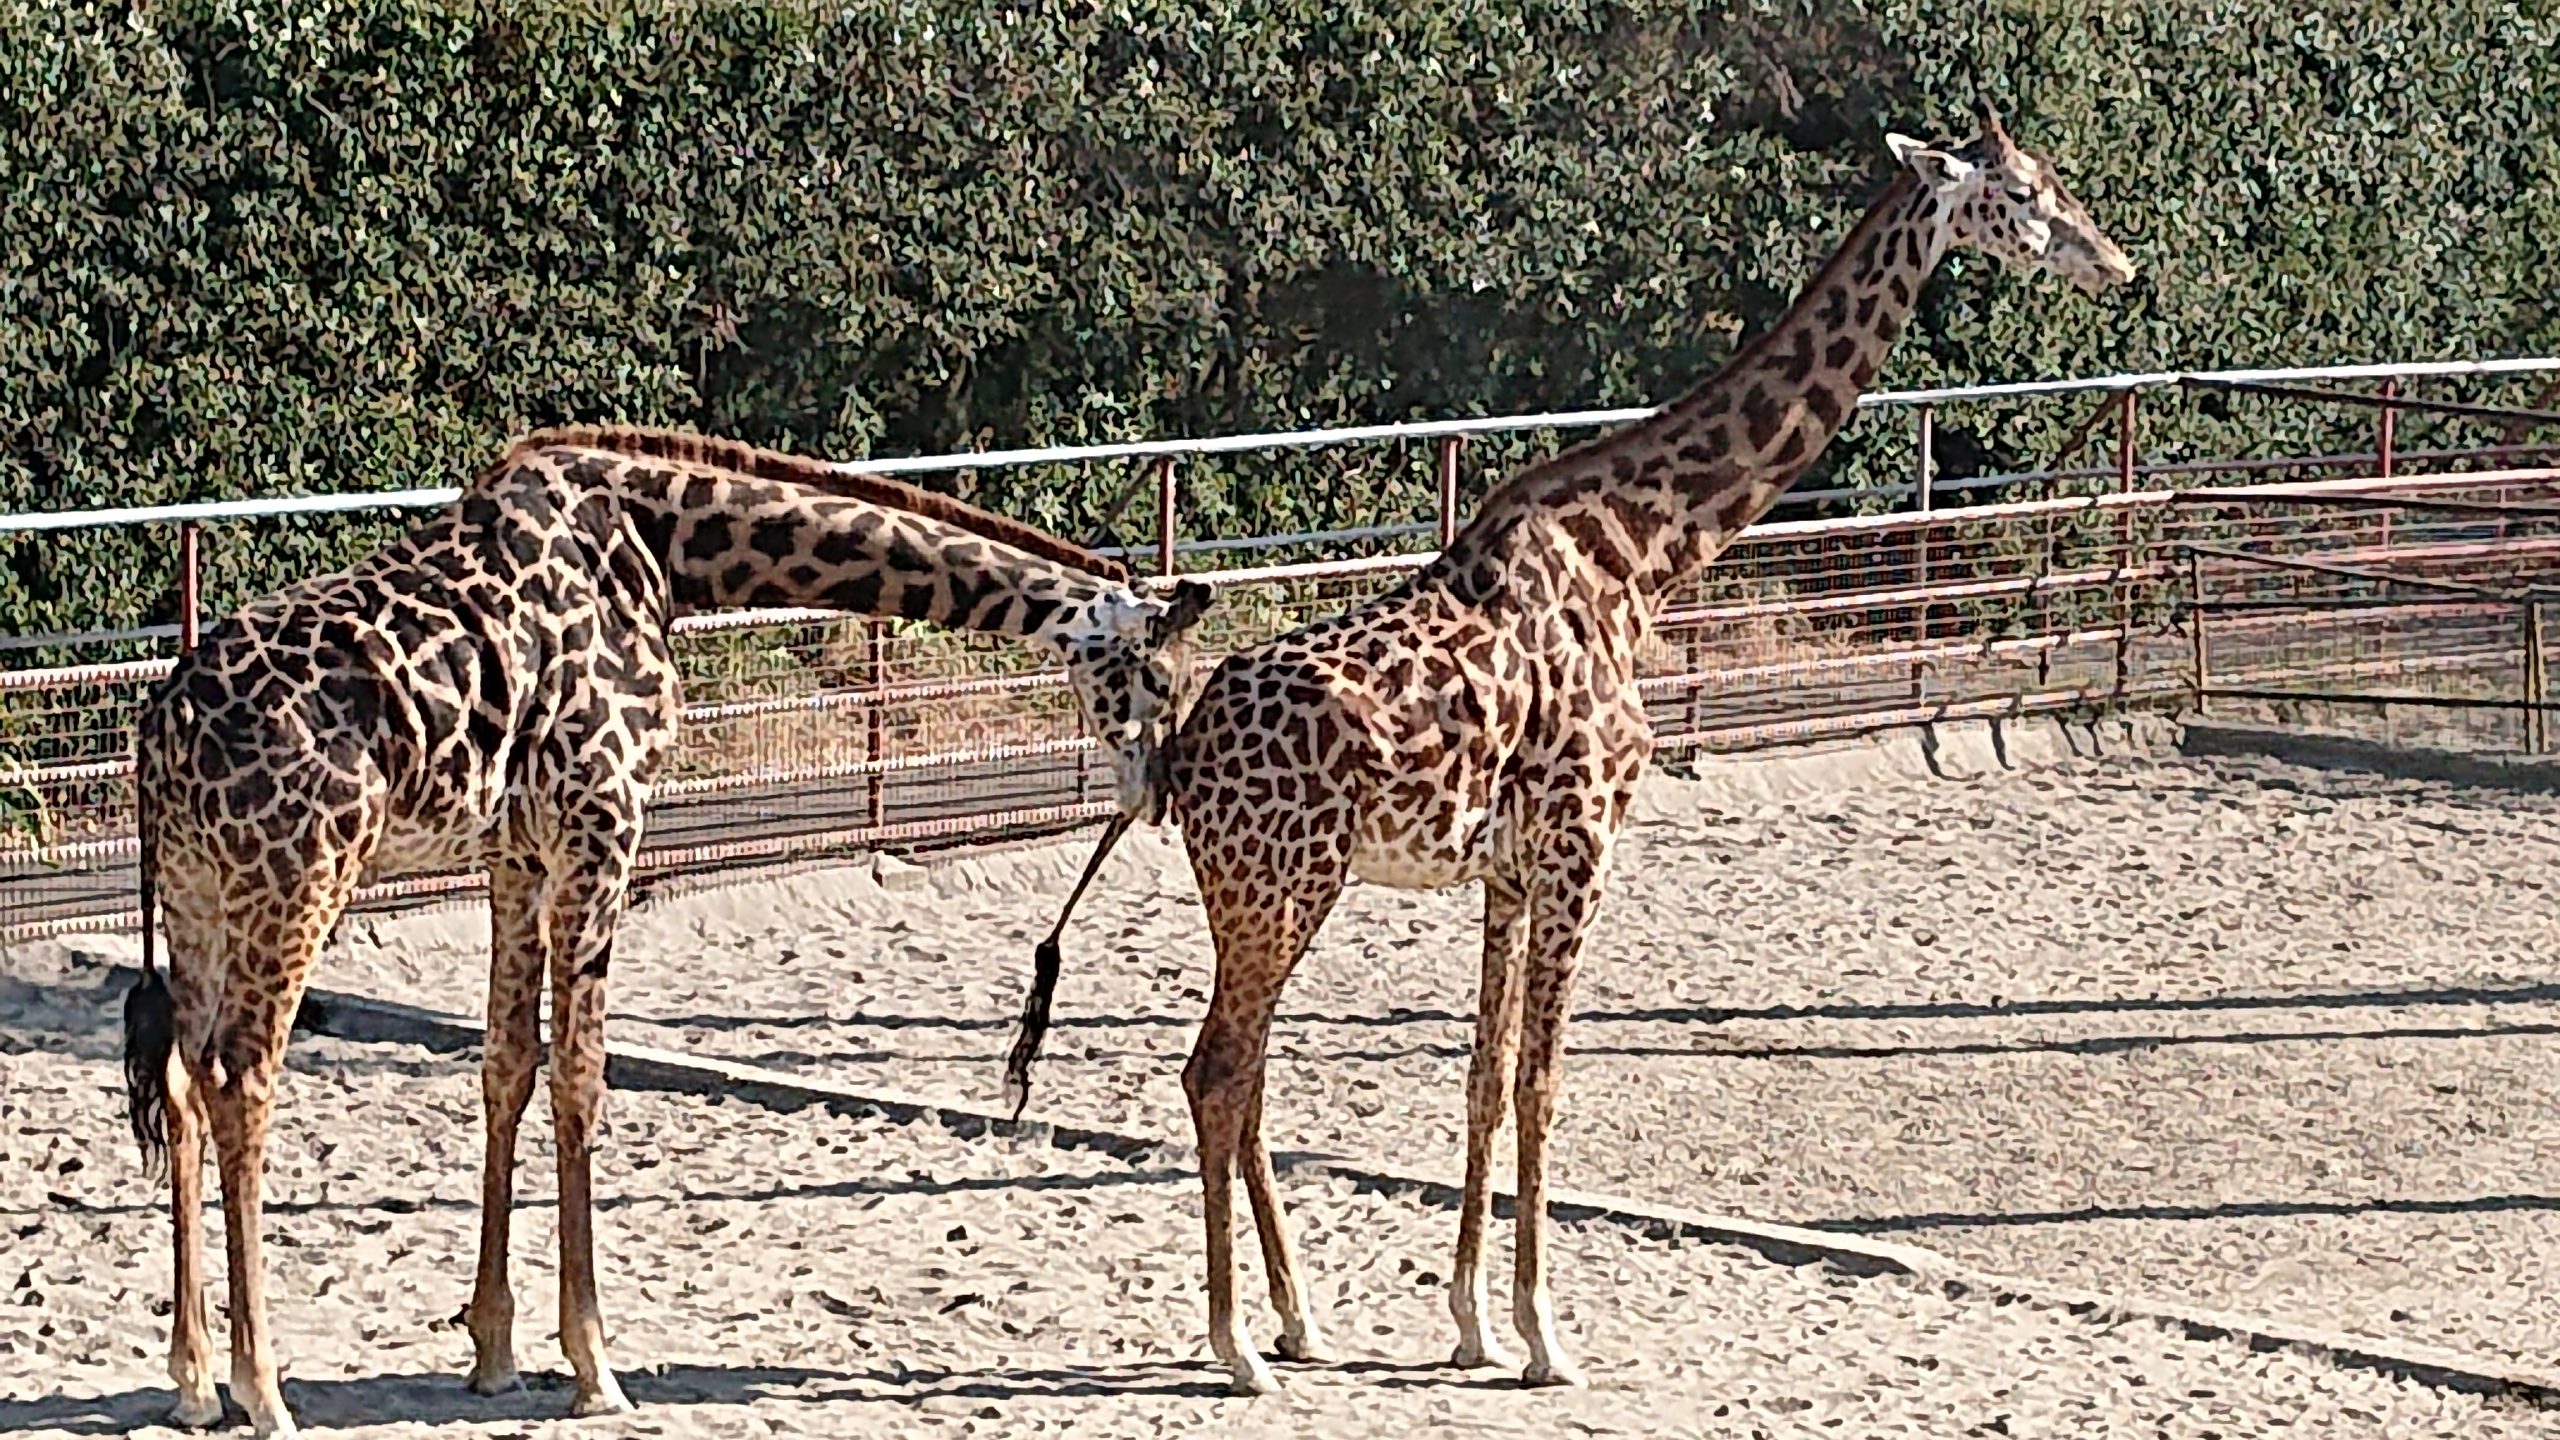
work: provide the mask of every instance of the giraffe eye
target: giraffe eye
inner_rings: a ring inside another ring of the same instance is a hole
[[[2025,205],[2033,199],[2033,193],[2031,189],[2025,186],[2013,185],[2006,189],[2006,197],[2014,204]]]

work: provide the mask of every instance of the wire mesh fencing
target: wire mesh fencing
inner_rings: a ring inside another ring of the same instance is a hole
[[[1640,663],[1661,750],[1732,750],[1931,721],[2201,703],[2218,716],[2251,706],[2296,722],[2370,710],[2395,734],[2504,750],[2547,746],[2545,568],[2560,566],[2560,471],[2505,471],[2193,492],[2146,491],[1759,526],[1663,606]],[[910,848],[1055,830],[1108,813],[1108,768],[1080,733],[1063,673],[1024,645],[897,622],[808,611],[691,617],[676,624],[686,723],[651,812],[644,877],[869,849]],[[130,731],[138,704],[171,664],[166,658],[0,672],[0,937],[131,922],[134,904]],[[1428,557],[1405,554],[1201,574],[1222,591],[1201,632],[1210,660],[1358,603],[1401,580]],[[459,873],[406,877],[368,888],[365,905],[470,896],[481,878]]]

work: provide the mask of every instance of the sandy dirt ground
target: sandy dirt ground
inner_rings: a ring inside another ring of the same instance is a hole
[[[1713,1246],[1658,1243],[1605,1223],[1561,1227],[1564,1329],[1593,1374],[1589,1390],[1533,1393],[1440,1367],[1450,1336],[1439,1285],[1448,1215],[1337,1183],[1291,1186],[1316,1293],[1329,1310],[1338,1365],[1284,1368],[1285,1394],[1248,1402],[1223,1395],[1199,1345],[1194,1184],[1180,1168],[813,1111],[779,1115],[736,1102],[623,1093],[599,1169],[605,1310],[635,1415],[571,1423],[551,1326],[549,1160],[538,1137],[526,1143],[516,1269],[523,1393],[479,1400],[458,1383],[468,1340],[443,1324],[468,1294],[479,1108],[470,1057],[298,1038],[270,1158],[270,1295],[290,1401],[308,1430],[357,1437],[419,1434],[657,1436],[992,1434],[1349,1436],[1390,1433],[2231,1437],[2276,1434],[2499,1437],[2560,1435],[2560,1417],[2227,1344],[2185,1341],[2149,1323],[2093,1324],[2035,1306],[1959,1300],[1897,1278],[1857,1280]],[[10,1238],[0,1315],[0,1434],[165,1433],[166,1224],[123,1139],[110,1027],[122,983],[99,968],[16,951],[0,971],[0,1218]]]
[[[2560,1027],[2552,900],[2560,877],[2560,799],[2250,761],[2183,759],[2156,737],[2076,757],[2013,733],[2004,770],[1978,741],[1942,744],[1935,779],[1907,741],[1788,760],[1729,761],[1648,782],[1578,982],[1556,1170],[1558,1183],[1918,1242],[1985,1267],[2560,1366]],[[618,1036],[992,1106],[1030,958],[1091,843],[1081,839],[924,869],[847,867],[665,900],[630,917],[613,972]],[[1290,986],[1273,1042],[1268,1131],[1275,1144],[1457,1171],[1477,959],[1478,892],[1419,893],[1350,889]],[[1178,1077],[1212,982],[1212,945],[1175,835],[1133,835],[1070,932],[1056,1028],[1034,1084],[1034,1113],[1146,1134],[1189,1137]],[[323,983],[451,1010],[477,1006],[486,922],[452,914],[354,926]]]

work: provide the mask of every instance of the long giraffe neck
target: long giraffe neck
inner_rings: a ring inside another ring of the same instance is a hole
[[[598,432],[577,432],[576,440],[538,433],[516,446],[482,481],[502,485],[515,466],[530,460],[616,498],[661,565],[674,614],[762,607],[807,607],[903,617],[943,626],[1067,645],[1107,630],[1114,606],[1129,598],[1119,582],[954,521],[871,503],[878,477],[838,477],[793,457],[752,450],[773,463],[733,466],[695,457],[674,443],[701,439],[677,435],[653,451],[636,444],[578,443]],[[826,488],[781,476],[793,465],[809,467]],[[1028,531],[1045,549],[1082,555],[1056,539]],[[982,513],[950,502],[952,513],[980,517]],[[985,516],[998,529],[1015,524]]]
[[[1930,192],[1906,171],[1885,190],[1783,315],[1702,383],[1635,426],[1566,452],[1496,489],[1438,568],[1456,584],[1490,590],[1522,530],[1552,530],[1585,561],[1652,604],[1708,563],[1806,471],[1845,422],[1906,324],[1923,284],[1942,256],[1945,228]]]

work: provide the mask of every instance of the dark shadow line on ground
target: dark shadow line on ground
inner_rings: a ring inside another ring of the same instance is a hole
[[[1747,1008],[1676,1006],[1575,1011],[1574,1024],[1643,1023],[1717,1024],[1738,1021],[1842,1020],[1863,1021],[2009,1018],[2059,1015],[2164,1014],[2493,1005],[2560,1002],[2560,982],[2523,985],[2276,994],[1864,1004],[1777,1005]],[[633,1014],[627,1020],[678,1031],[806,1028],[1011,1030],[1014,1018],[919,1015],[698,1015],[656,1016]],[[1473,1024],[1474,1014],[1441,1009],[1393,1009],[1384,1014],[1354,1015],[1294,1012],[1276,1016],[1275,1024],[1386,1027],[1420,1023]],[[1051,1028],[1194,1027],[1198,1016],[1148,1015],[1058,1016]]]
[[[2151,1034],[2046,1040],[1862,1046],[1838,1045],[1692,1047],[1573,1044],[1573,1055],[1716,1060],[1880,1060],[1908,1058],[2052,1054],[2097,1056],[2150,1051],[2169,1047],[2394,1040],[2463,1040],[2527,1036],[2560,1036],[2560,1023],[2523,1023],[2503,1026],[2463,1027],[2417,1027],[2197,1034]],[[1463,1059],[1471,1052],[1464,1046],[1419,1044],[1391,1049],[1324,1051],[1274,1049],[1274,1059],[1320,1063],[1357,1062],[1383,1063],[1406,1058]],[[1087,1062],[1114,1062],[1164,1058],[1143,1052],[1088,1052],[1070,1059]]]
[[[626,1370],[618,1375],[629,1397],[640,1407],[697,1404],[746,1404],[771,1398],[799,1406],[845,1401],[913,1406],[934,1399],[1106,1398],[1156,1396],[1214,1398],[1231,1394],[1222,1369],[1199,1363],[1169,1361],[966,1372],[910,1369],[839,1372],[794,1367],[673,1365]],[[301,1429],[323,1430],[393,1423],[545,1423],[569,1419],[570,1380],[559,1372],[527,1373],[522,1389],[488,1398],[469,1392],[458,1373],[434,1372],[328,1379],[285,1378],[281,1387]],[[50,1396],[32,1401],[0,1400],[0,1435],[44,1429],[75,1435],[107,1435],[167,1424],[175,1392],[163,1386],[97,1397]],[[1393,1376],[1435,1367],[1372,1362],[1326,1368]]]
[[[934,1196],[997,1191],[1060,1192],[1171,1184],[1194,1178],[1194,1170],[1131,1170],[943,1180],[913,1176],[903,1180],[860,1178],[818,1185],[775,1187],[751,1191],[691,1191],[647,1194],[605,1193],[595,1197],[595,1209],[612,1210],[652,1204],[675,1206],[718,1203],[748,1203],[903,1196]],[[261,1208],[268,1216],[342,1213],[396,1215],[432,1212],[479,1212],[479,1199],[385,1197],[367,1201],[299,1201],[268,1198]],[[20,1220],[52,1214],[106,1217],[166,1214],[165,1204],[97,1204],[57,1192],[46,1209],[0,1209],[0,1220]],[[516,1211],[554,1207],[555,1197],[518,1198]],[[208,1183],[208,1206],[218,1206],[218,1188]]]
[[[1809,1229],[1841,1233],[1881,1234],[1952,1228],[1991,1228],[2078,1224],[2106,1221],[2213,1221],[2242,1219],[2316,1217],[2343,1218],[2372,1214],[2445,1216],[2530,1211],[2560,1211],[2560,1196],[2510,1194],[2451,1199],[2377,1199],[2357,1201],[2269,1201],[2203,1205],[2166,1204],[2116,1207],[2087,1207],[2068,1211],[1971,1213],[1943,1212],[1791,1222]]]
[[[2201,1034],[2141,1034],[2012,1041],[1981,1041],[1887,1045],[1804,1045],[1648,1046],[1599,1043],[1572,1045],[1574,1056],[1716,1060],[1884,1060],[1940,1057],[2054,1055],[2107,1056],[2182,1047],[2403,1040],[2444,1041],[2560,1036],[2560,1022],[2531,1022],[2508,1025],[2225,1032]],[[984,1066],[989,1058],[975,1053],[919,1054],[871,1050],[842,1052],[770,1051],[739,1054],[712,1052],[720,1060],[823,1075],[838,1067],[884,1064]],[[1325,1050],[1281,1044],[1271,1049],[1274,1061],[1317,1064],[1384,1063],[1420,1058],[1455,1060],[1469,1057],[1469,1046],[1418,1043],[1407,1046]],[[1180,1053],[1100,1049],[1053,1056],[1054,1064],[1115,1065],[1171,1064],[1182,1059]]]

